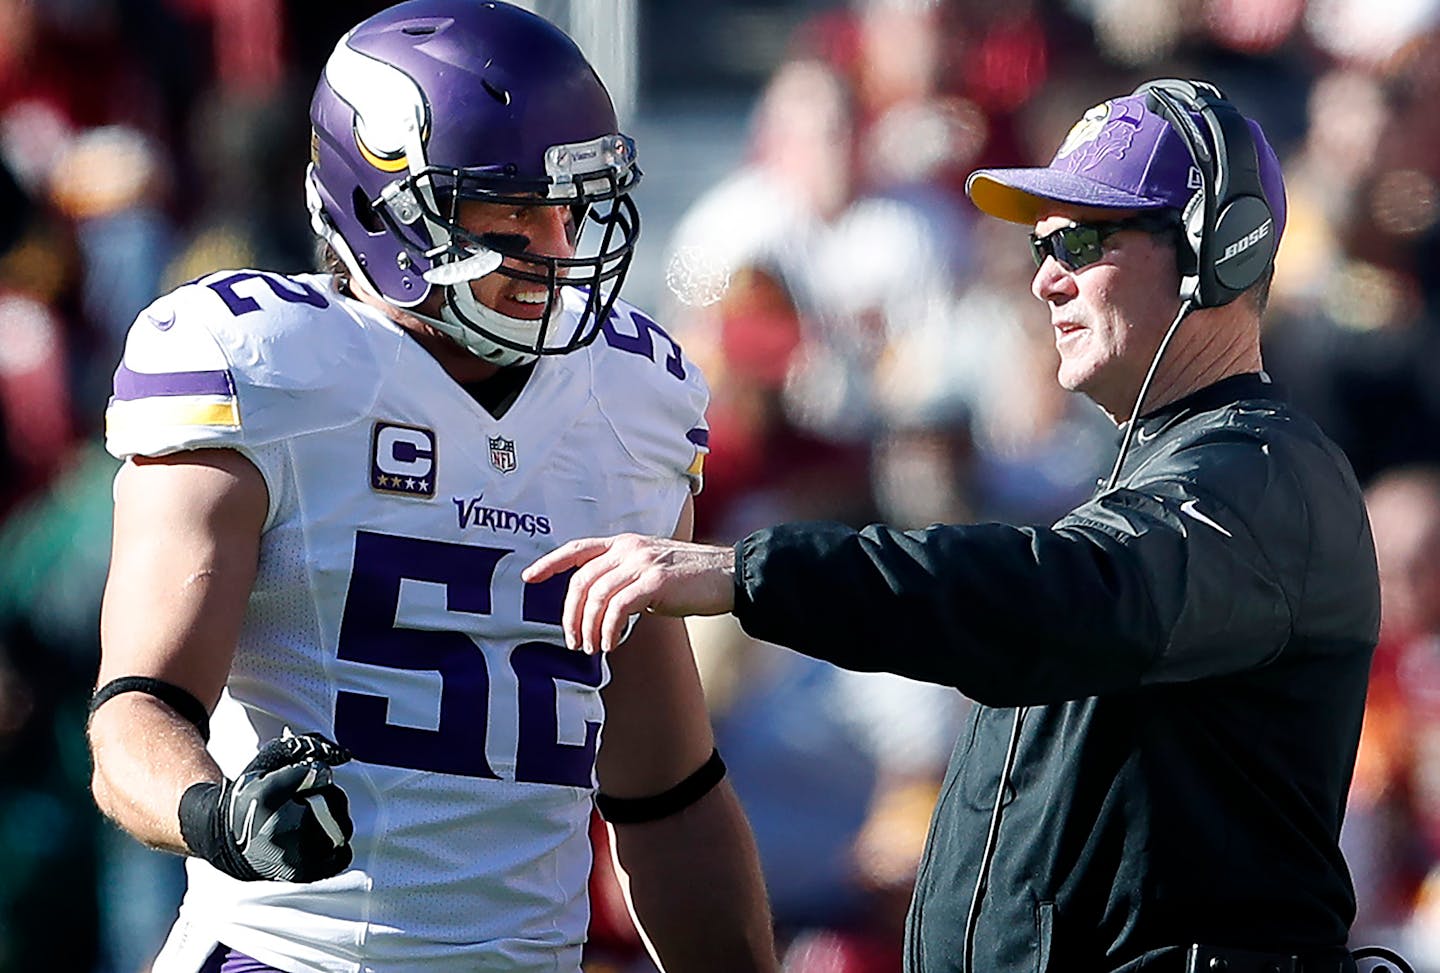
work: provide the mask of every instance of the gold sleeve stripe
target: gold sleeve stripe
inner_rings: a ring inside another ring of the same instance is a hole
[[[234,398],[199,400],[195,398],[171,396],[125,401],[113,400],[106,412],[106,436],[122,434],[150,426],[206,426],[233,429],[242,428],[237,404]]]

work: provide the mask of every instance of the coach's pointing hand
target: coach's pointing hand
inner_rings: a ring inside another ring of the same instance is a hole
[[[602,538],[573,539],[528,566],[521,575],[527,583],[541,582],[568,568],[577,568],[568,585],[562,621],[567,646],[590,653],[610,651],[620,640],[632,614],[647,611],[669,616],[716,615],[733,609],[734,550],[726,548],[630,534]]]

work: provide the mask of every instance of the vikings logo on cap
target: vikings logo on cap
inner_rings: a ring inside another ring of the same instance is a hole
[[[1051,166],[1077,173],[1092,169],[1108,158],[1122,159],[1131,146],[1143,119],[1143,114],[1136,106],[1113,101],[1092,107],[1070,130],[1056,154]]]
[[[423,161],[423,147],[429,136],[429,107],[422,92],[413,79],[393,66],[370,57],[349,46],[348,37],[336,47],[325,68],[326,81],[345,102],[355,108],[354,136],[358,151],[369,164],[384,172],[400,172],[411,164],[411,156]]]

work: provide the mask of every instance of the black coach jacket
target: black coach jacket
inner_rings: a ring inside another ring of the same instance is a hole
[[[1048,529],[986,524],[903,532],[875,525],[859,532],[838,525],[789,525],[755,533],[737,545],[736,614],[748,633],[854,670],[891,672],[955,687],[981,704],[954,752],[933,821],[908,923],[906,968],[913,973],[962,970],[964,933],[1015,716],[1023,716],[974,942],[975,973],[1180,969],[1162,957],[1193,942],[1300,953],[1345,944],[1355,896],[1336,842],[1354,761],[1379,613],[1376,560],[1360,491],[1344,455],[1310,421],[1288,408],[1258,375],[1226,379],[1142,418],[1118,488],[1099,494]]]

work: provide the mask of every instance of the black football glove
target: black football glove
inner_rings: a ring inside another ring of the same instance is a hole
[[[243,880],[314,881],[334,876],[349,866],[353,853],[349,842],[354,832],[345,792],[333,781],[331,768],[352,759],[347,750],[316,733],[270,739],[234,781],[194,783],[182,796],[179,808],[181,832],[190,851],[233,877]]]

